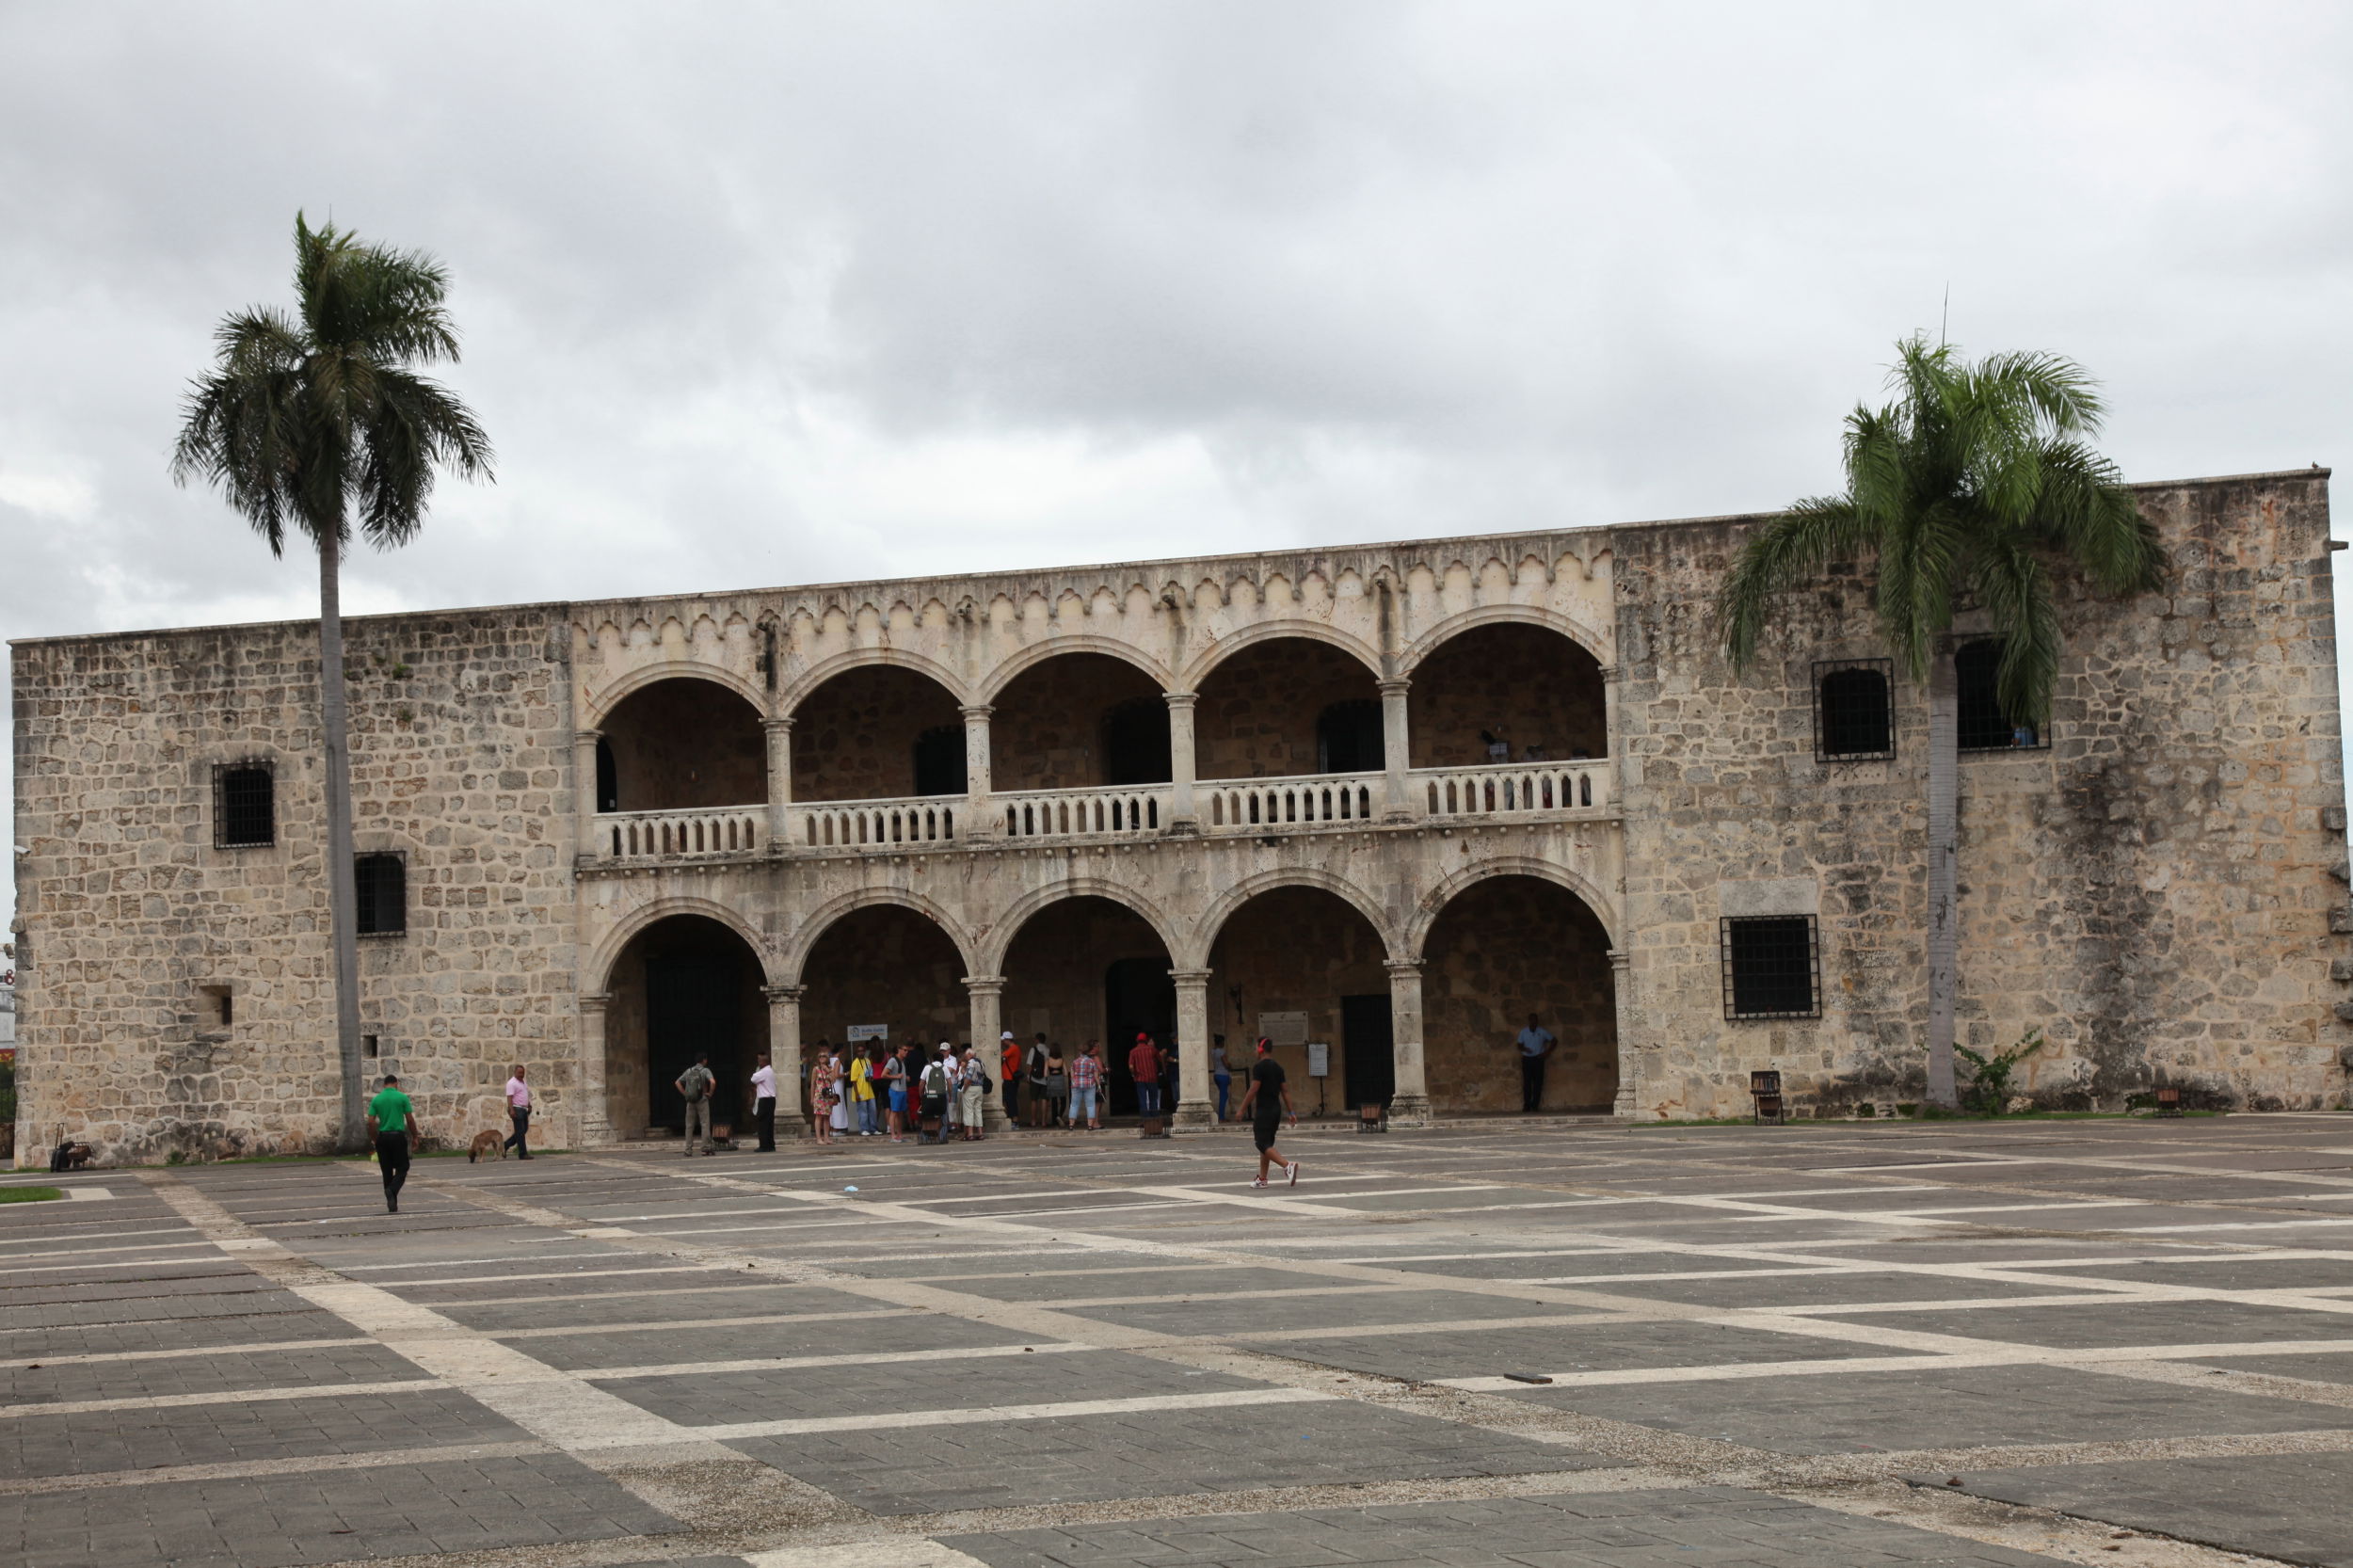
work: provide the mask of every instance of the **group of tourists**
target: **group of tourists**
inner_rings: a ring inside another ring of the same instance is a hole
[[[934,1142],[978,1141],[984,1137],[983,1110],[993,1082],[975,1047],[942,1041],[929,1053],[912,1044],[838,1048],[821,1040],[808,1066],[811,1130],[815,1142],[830,1144],[838,1136],[887,1137],[890,1142],[923,1141],[926,1127],[934,1130]],[[772,1131],[762,1148],[774,1148]]]

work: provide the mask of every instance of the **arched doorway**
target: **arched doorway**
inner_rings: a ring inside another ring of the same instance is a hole
[[[680,810],[762,804],[767,798],[766,755],[760,713],[739,694],[714,681],[683,676],[656,681],[627,696],[600,719],[598,759],[598,809],[621,812]]]
[[[1489,763],[1493,745],[1508,745],[1512,759],[1560,761],[1608,755],[1605,684],[1598,662],[1582,646],[1550,627],[1522,622],[1499,622],[1472,627],[1449,638],[1423,657],[1412,673],[1408,697],[1409,750],[1413,768],[1445,768]]]
[[[962,1048],[969,1034],[969,1001],[963,981],[968,968],[955,942],[942,927],[920,911],[894,903],[856,909],[833,921],[811,945],[801,969],[800,1022],[805,1055],[824,1048],[892,1049],[912,1043],[920,1061],[934,1054],[942,1039]],[[798,1075],[803,1064],[794,1063],[785,1070]]]
[[[1127,1058],[1139,1032],[1148,1033],[1172,1058],[1176,1049],[1176,1002],[1170,954],[1150,923],[1124,904],[1099,896],[1079,895],[1049,904],[1026,920],[1006,951],[1002,1023],[1026,1048],[1041,1033],[1072,1059],[1089,1039],[1100,1042],[1109,1072],[1111,1113],[1133,1114],[1137,1101]]]
[[[1558,1040],[1547,1061],[1541,1111],[1606,1113],[1613,1105],[1618,1084],[1614,984],[1608,933],[1591,908],[1570,889],[1538,876],[1499,875],[1471,885],[1448,903],[1432,927],[1423,950],[1422,982],[1427,1089],[1433,1111],[1444,1112],[1518,1112],[1523,1102],[1516,1037],[1532,1013]]]
[[[955,696],[930,677],[904,667],[879,664],[853,668],[822,682],[795,707],[792,744],[792,798],[797,802],[875,800],[964,793],[967,787],[963,721]]]
[[[636,936],[622,952],[610,975],[606,1053],[607,1115],[610,1126],[623,1138],[683,1129],[683,1108],[673,1082],[699,1055],[707,1053],[717,1082],[712,1104],[713,1121],[743,1127],[749,1113],[748,1080],[759,1054],[768,1049],[768,1016],[761,962],[744,938],[720,920],[698,915],[677,915],[659,920]]]
[[[1293,1104],[1303,1117],[1345,1113],[1363,1102],[1385,1104],[1395,1091],[1393,1040],[1386,950],[1380,933],[1362,912],[1335,893],[1314,887],[1289,886],[1260,892],[1233,912],[1220,927],[1209,953],[1211,1032],[1225,1034],[1235,1080],[1234,1104],[1245,1090],[1255,1039],[1263,1033],[1275,1041],[1274,1055],[1286,1070]],[[1311,1074],[1309,1043],[1322,1044],[1328,1074],[1321,1080]]]
[[[1106,654],[1076,652],[1047,658],[1017,675],[991,701],[991,785],[1000,792],[1167,782],[1171,777],[1168,715],[1160,686],[1134,664]]]
[[[1312,638],[1285,636],[1252,644],[1219,663],[1201,680],[1194,716],[1196,776],[1202,780],[1378,771],[1382,767],[1379,697],[1375,676],[1366,664],[1336,646]]]

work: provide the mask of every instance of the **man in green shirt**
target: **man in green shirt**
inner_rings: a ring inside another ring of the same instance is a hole
[[[398,1213],[398,1195],[408,1173],[411,1154],[417,1136],[413,1105],[408,1096],[399,1088],[397,1076],[388,1074],[367,1108],[367,1128],[375,1145],[390,1213]]]

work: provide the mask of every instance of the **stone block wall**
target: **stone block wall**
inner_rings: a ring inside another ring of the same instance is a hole
[[[680,679],[641,689],[618,704],[599,727],[615,762],[619,811],[634,811],[736,806],[762,803],[767,798],[766,752],[760,712],[733,691],[711,681]]]
[[[1266,641],[1242,649],[1210,671],[1201,689],[1195,713],[1196,770],[1200,779],[1306,776],[1320,772],[1318,720],[1328,707],[1345,701],[1378,701],[1376,677],[1365,664],[1334,647],[1304,637]]]
[[[1134,665],[1107,654],[1078,654],[1046,660],[1019,676],[995,697],[990,720],[992,787],[1004,792],[1096,787],[1108,783],[1105,721],[1113,709],[1130,701],[1147,704],[1164,737],[1167,714],[1160,686]]]
[[[2167,589],[2120,603],[2064,589],[2065,648],[2047,748],[1961,755],[1960,1039],[1978,1050],[2002,1049],[2040,1028],[2051,1043],[2019,1075],[2038,1105],[2112,1109],[2163,1082],[2219,1103],[2269,1109],[2336,1105],[2345,1089],[2329,964],[2345,950],[2330,920],[2345,901],[2344,818],[2325,472],[2140,487],[2174,560]],[[1898,676],[1894,761],[1817,761],[1812,695],[1815,661],[1881,656],[1864,577],[1848,574],[1786,599],[1749,674],[1729,671],[1715,641],[1708,601],[1749,522],[1730,520],[1615,534],[1629,920],[1646,1053],[1638,1109],[1653,1115],[1738,1114],[1751,1068],[1780,1067],[1800,1102],[1828,1109],[1919,1097],[1924,1054],[1926,691]],[[1824,1015],[1817,1020],[1726,1021],[1721,1001],[1719,918],[1744,908],[1817,916]]]
[[[818,687],[792,715],[792,796],[797,802],[904,798],[915,793],[915,749],[918,737],[932,729],[952,729],[960,735],[965,725],[955,697],[933,680],[911,670],[883,665],[854,668]]]
[[[19,866],[23,963],[20,1148],[36,1150],[71,1128],[118,1160],[317,1150],[331,1139],[339,1097],[323,868],[315,625],[299,623],[24,643],[13,648],[18,840],[33,851]],[[495,1124],[507,1066],[529,1063],[559,1138],[573,1069],[568,743],[560,643],[544,615],[494,611],[346,621],[356,846],[406,858],[408,934],[361,940],[362,1026],[409,1083],[430,1133]],[[278,842],[265,848],[215,848],[214,768],[254,760],[274,768]],[[219,1025],[216,997],[227,989],[232,1021]]]
[[[1523,758],[1529,745],[1537,744],[1550,760],[1608,755],[1604,682],[1598,663],[1579,646],[1549,627],[1507,623],[1477,627],[1440,646],[1416,670],[1408,696],[1411,765],[1419,768],[1485,764],[1489,760],[1481,732],[1497,734],[1511,742],[1513,759]]]

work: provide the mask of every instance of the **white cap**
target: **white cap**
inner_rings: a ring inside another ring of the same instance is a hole
[[[1000,1032],[1000,1040],[1013,1040],[1016,1037],[1011,1030],[1005,1030]]]

